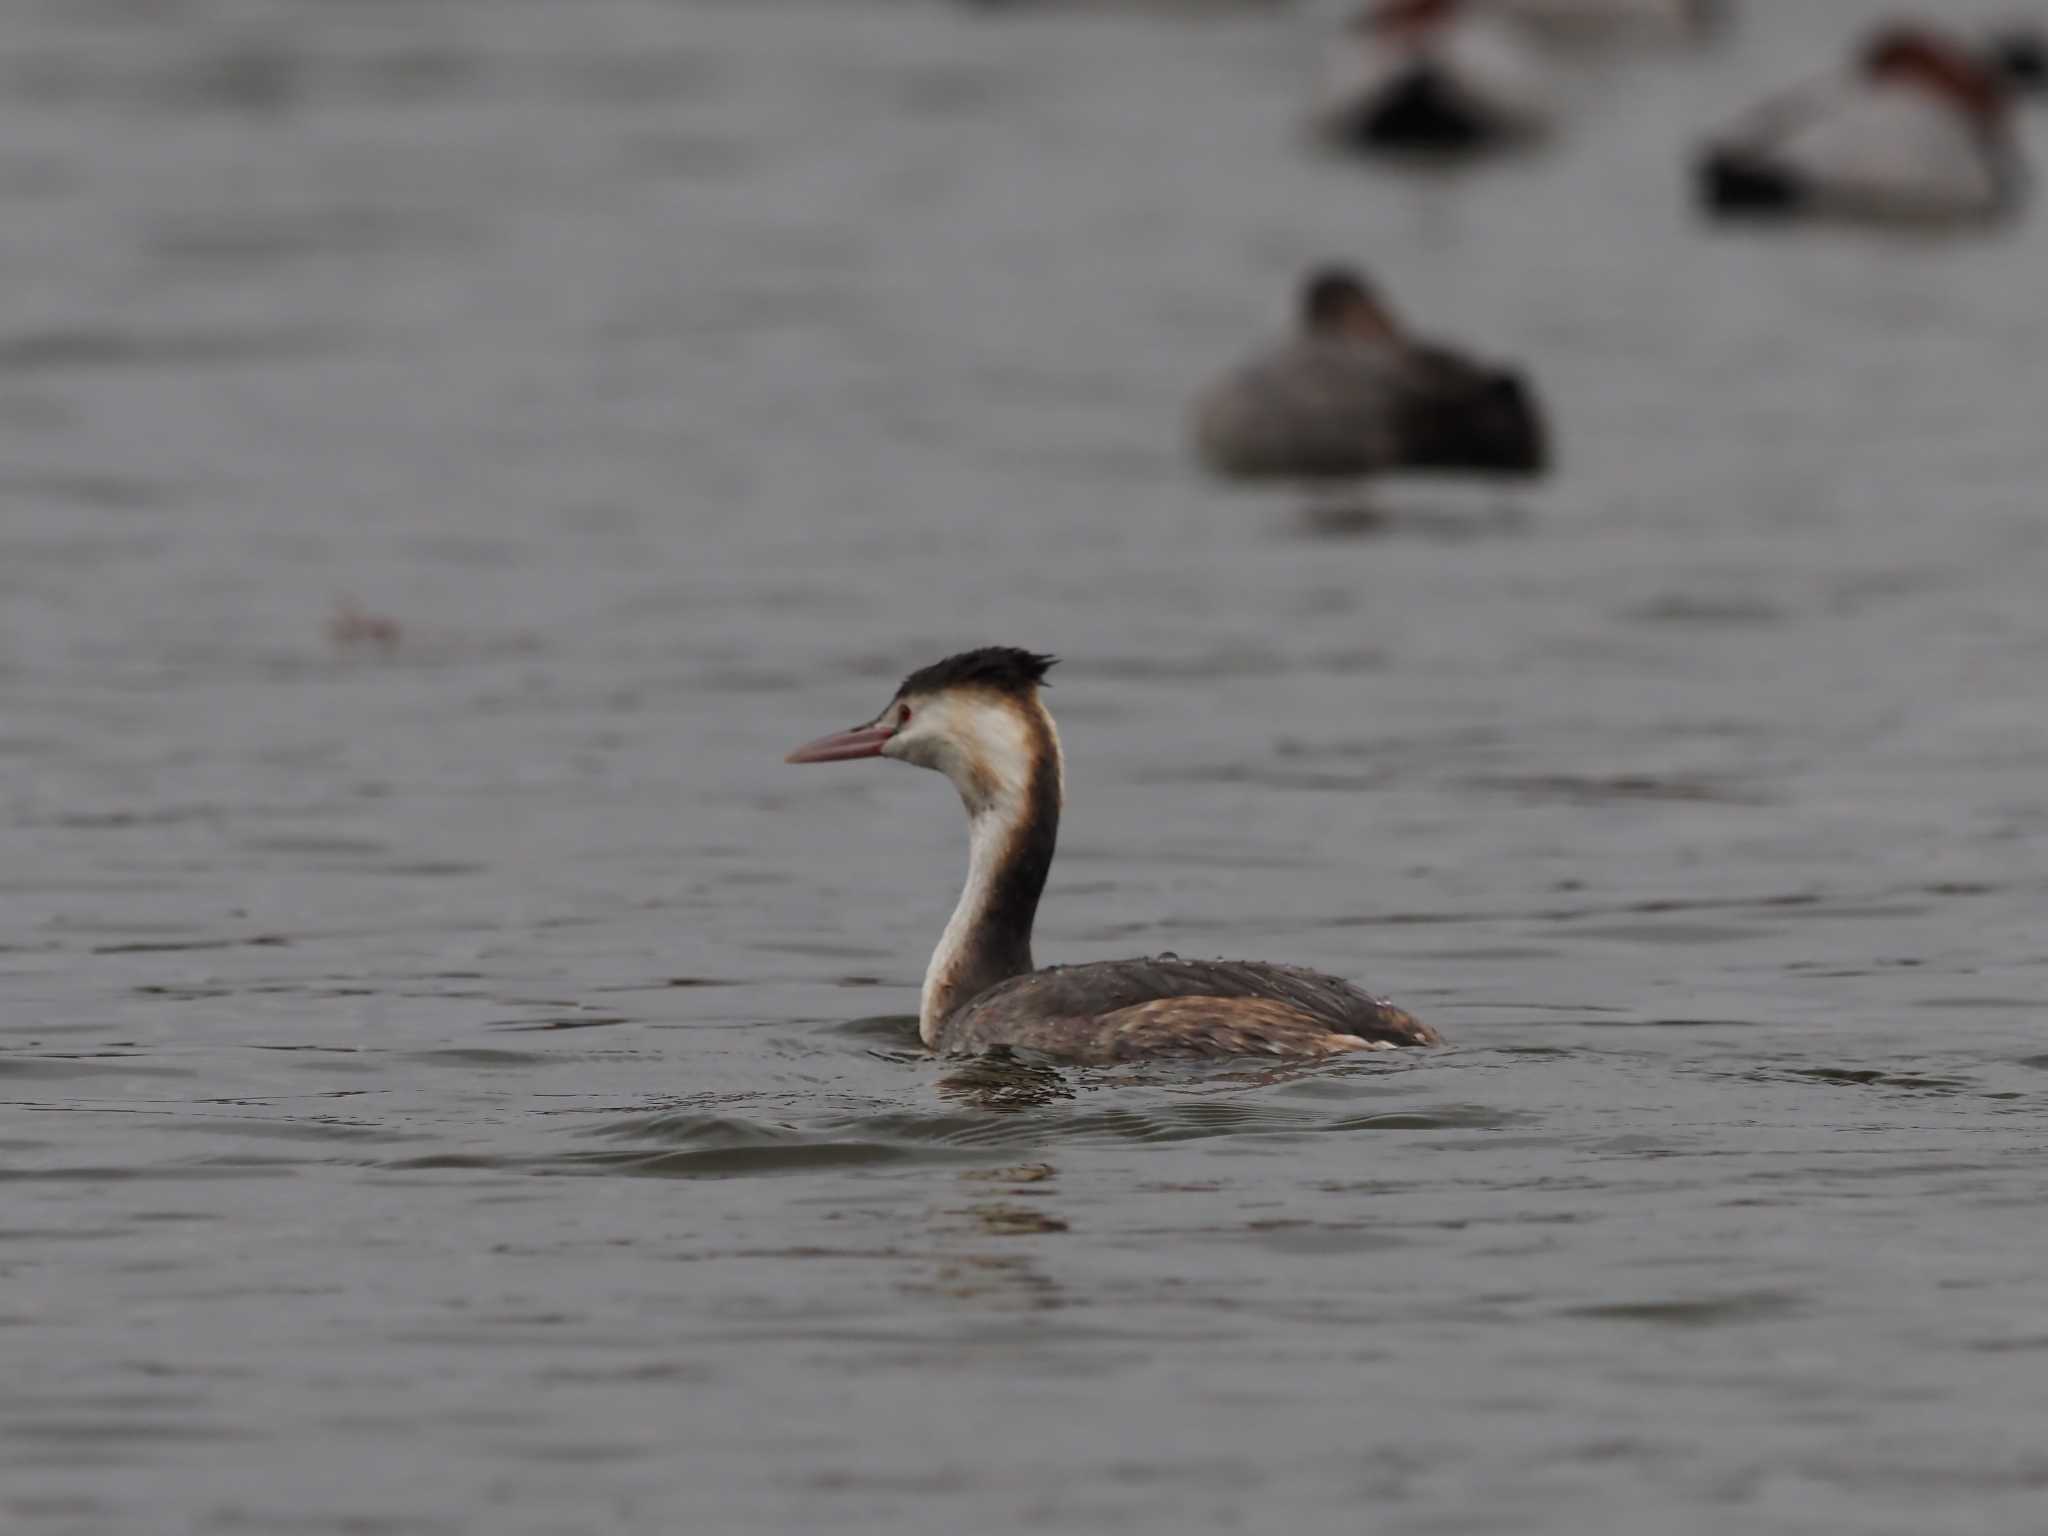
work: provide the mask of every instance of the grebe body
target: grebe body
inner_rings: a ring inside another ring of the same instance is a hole
[[[949,1054],[1023,1048],[1068,1061],[1103,1063],[1153,1057],[1247,1056],[1313,1058],[1353,1051],[1439,1043],[1437,1033],[1399,1009],[1336,977],[1293,966],[1247,961],[1204,961],[1168,956],[1035,969],[1030,935],[1055,848],[1065,789],[1059,735],[1038,691],[1053,658],[1002,646],[959,654],[912,674],[873,721],[802,746],[787,759],[799,764],[885,756],[944,773],[960,794],[970,825],[969,873],[958,904],[930,961],[921,993],[919,1033],[928,1048]]]

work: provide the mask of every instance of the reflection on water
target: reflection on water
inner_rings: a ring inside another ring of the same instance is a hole
[[[3,794],[0,1049],[0,1528],[24,1533],[1161,1530],[1558,1531],[2032,1531],[2040,1515],[2045,790],[2037,228],[1979,241],[1702,237],[1682,210],[1681,149],[1800,59],[1829,65],[1862,0],[1759,3],[1719,47],[1592,65],[1560,151],[1447,183],[1305,154],[1291,131],[1321,6],[1204,22],[885,0],[392,6],[95,0],[0,12],[0,595]],[[987,640],[1053,648],[1072,799],[1038,941],[1047,961],[1172,950],[1287,958],[1357,977],[1445,1030],[1443,1052],[1306,1066],[931,1061],[909,1015],[965,859],[955,806],[920,775],[784,776],[779,758],[937,654]],[[1214,488],[1184,461],[1191,389],[1278,324],[1299,268],[1338,255],[1368,264],[1435,326],[1532,363],[1573,453],[1551,485],[1515,498],[1398,484],[1344,501]]]

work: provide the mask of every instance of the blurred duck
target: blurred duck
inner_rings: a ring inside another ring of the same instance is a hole
[[[1194,440],[1201,459],[1217,474],[1242,478],[1336,479],[1395,472],[1445,472],[1505,476],[1536,475],[1548,467],[1547,431],[1531,392],[1519,372],[1475,363],[1452,351],[1407,336],[1393,313],[1357,272],[1336,266],[1310,274],[1301,290],[1299,334],[1225,375],[1198,398],[1193,411]]]
[[[1547,131],[1555,114],[1553,81],[1533,43],[1513,21],[1491,11],[1481,0],[1381,0],[1353,18],[1330,50],[1316,94],[1312,122],[1322,138],[1340,145],[1374,151],[1469,152],[1532,139]]]
[[[1731,0],[1488,0],[1491,9],[1560,39],[1593,42],[1640,39],[1686,40],[1706,35],[1723,21]]]
[[[1865,46],[1849,78],[1813,85],[1767,103],[1708,146],[1698,165],[1698,195],[1706,210],[1722,216],[1776,218],[1815,216],[1914,224],[1965,223],[1989,219],[2008,211],[2019,199],[2021,160],[2009,126],[2009,91],[2003,71],[1984,55],[1934,29],[1901,24],[1881,31]]]

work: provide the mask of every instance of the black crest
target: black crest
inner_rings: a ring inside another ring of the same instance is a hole
[[[897,691],[897,697],[935,693],[958,687],[979,687],[1024,697],[1043,682],[1047,671],[1058,661],[1056,657],[1010,647],[990,646],[959,653],[909,674]]]

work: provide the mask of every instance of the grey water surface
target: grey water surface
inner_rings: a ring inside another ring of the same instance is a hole
[[[0,17],[0,1531],[98,1533],[1170,1532],[2020,1536],[2048,1522],[2048,263],[2038,223],[1952,239],[1704,233],[1684,206],[1686,146],[1764,92],[1830,64],[1876,4],[1762,0],[1710,51],[1588,60],[1554,150],[1456,176],[1366,170],[1308,149],[1298,116],[1329,6],[1207,20],[878,0],[21,1]],[[987,640],[1053,650],[1072,801],[1040,928],[1041,961],[1170,950],[1292,959],[1352,975],[1440,1026],[1447,1049],[1299,1069],[941,1064],[916,1048],[915,987],[965,857],[951,791],[892,763],[785,768],[794,743],[873,714],[910,667]],[[1285,324],[1297,270],[1332,255],[1366,262],[1419,325],[1530,364],[1556,418],[1561,473],[1536,494],[1389,485],[1362,504],[1217,489],[1186,461],[1181,411],[1198,383]]]

